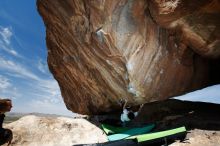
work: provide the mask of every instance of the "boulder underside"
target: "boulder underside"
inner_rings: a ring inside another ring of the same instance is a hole
[[[219,0],[143,0],[52,0],[37,0],[38,10],[44,21],[46,28],[46,39],[48,51],[48,64],[50,70],[59,84],[64,101],[68,109],[74,112],[84,114],[99,114],[105,112],[109,112],[120,108],[119,99],[127,99],[130,105],[134,105],[161,100],[206,86],[209,82],[210,67],[208,59],[220,57],[220,18],[220,4]]]

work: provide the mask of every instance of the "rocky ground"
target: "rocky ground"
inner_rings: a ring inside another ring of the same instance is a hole
[[[156,131],[173,128],[181,126],[185,126],[188,132],[187,131],[186,139],[184,143],[178,142],[171,144],[171,146],[216,146],[220,145],[220,115],[219,117],[220,109],[220,105],[207,103],[181,101],[175,100],[169,100],[162,102],[157,102],[145,105],[144,109],[135,122],[145,123],[143,121],[152,122],[157,121],[157,126]]]
[[[166,101],[146,104],[139,115],[130,125],[140,125],[150,123],[155,123],[156,127],[153,131],[159,131],[173,128],[181,126],[185,126],[187,130],[186,140],[182,142],[177,141],[169,145],[174,146],[216,146],[220,145],[220,105],[203,103],[188,102],[184,102],[175,100],[168,100]],[[78,119],[59,117],[40,117],[32,115],[23,117],[17,121],[5,125],[5,127],[12,129],[14,136],[12,146],[58,146],[71,146],[77,144],[99,143],[106,142],[107,140],[106,136],[103,132],[99,127],[101,121],[109,121],[113,124],[114,117],[117,117],[119,113],[114,113],[107,116],[98,116],[90,118],[89,121],[83,118]]]
[[[216,104],[196,102],[192,102],[182,101],[170,99],[165,101],[150,103],[146,104],[138,116],[129,126],[139,125],[138,126],[147,124],[148,123],[155,123],[156,127],[153,131],[160,131],[178,127],[185,126],[187,130],[186,138],[184,142],[180,142],[178,141],[170,144],[173,146],[216,146],[220,145],[220,115],[219,117],[220,109],[220,105]],[[98,118],[102,121],[113,123],[110,121],[113,119],[107,119],[110,117],[115,117],[113,116],[106,116],[108,117],[102,116],[104,117]],[[113,113],[117,117],[119,113]]]
[[[219,131],[207,130],[194,129],[194,130],[187,131],[189,132],[186,137],[186,140],[184,142],[180,142],[178,141],[174,143],[170,144],[170,146],[219,146],[220,144],[220,133]]]
[[[5,127],[11,129],[13,132],[14,136],[12,144],[12,146],[71,146],[75,144],[88,143],[104,142],[107,140],[106,136],[103,132],[103,131],[98,128],[94,125],[84,119],[75,119],[60,117],[39,117],[32,115],[30,116],[26,116],[22,118],[17,121],[5,125]]]

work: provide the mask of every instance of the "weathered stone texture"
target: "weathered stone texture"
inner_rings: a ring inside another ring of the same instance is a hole
[[[98,114],[120,108],[119,99],[123,98],[128,100],[129,104],[133,105],[165,99],[203,86],[208,82],[208,61],[200,56],[211,58],[217,58],[220,54],[220,19],[218,19],[220,12],[220,4],[218,0],[167,0],[169,1],[161,0],[37,0],[38,9],[44,21],[46,28],[46,38],[48,50],[48,62],[50,70],[59,84],[67,108],[74,112],[85,114]]]

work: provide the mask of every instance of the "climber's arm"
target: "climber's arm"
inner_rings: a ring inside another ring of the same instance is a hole
[[[141,104],[139,108],[138,112],[140,112],[144,105],[145,104]]]
[[[123,111],[126,107],[127,105],[127,101],[126,99],[123,106]]]

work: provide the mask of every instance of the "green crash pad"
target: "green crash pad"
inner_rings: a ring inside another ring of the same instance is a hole
[[[130,129],[131,128],[125,127],[117,127],[106,124],[102,124],[101,126],[105,133],[108,135],[117,133],[121,133],[126,131]]]
[[[136,135],[150,132],[155,126],[155,124],[151,124],[144,127],[138,128],[133,128],[128,130],[121,133],[115,134],[108,136],[108,140],[110,141],[114,141],[124,139],[128,137]]]
[[[174,129],[158,132],[153,133],[138,135],[126,138],[127,139],[137,139],[138,142],[143,142],[145,141],[157,139],[170,136],[177,134],[179,134],[185,132],[186,132],[186,128],[185,127],[182,127]]]

